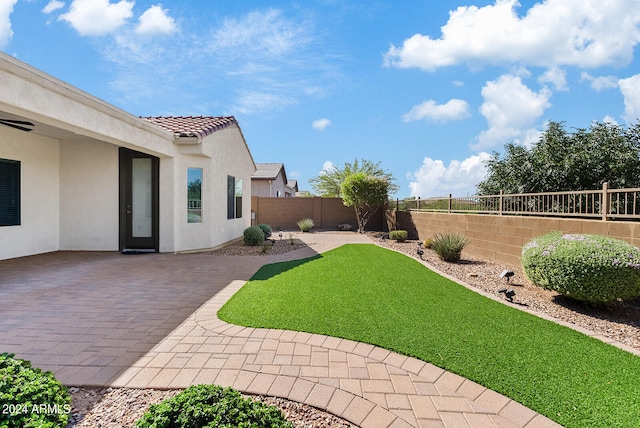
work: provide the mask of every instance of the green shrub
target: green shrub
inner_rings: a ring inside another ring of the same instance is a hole
[[[43,372],[40,368],[32,368],[29,361],[14,358],[14,354],[2,353],[0,357],[0,401],[2,408],[0,414],[0,427],[5,428],[50,428],[66,426],[71,410],[71,399],[67,390],[54,376],[50,371]]]
[[[627,300],[640,296],[640,249],[620,240],[597,235],[575,234],[563,234],[559,232],[551,232],[531,241],[524,246],[522,252],[522,264],[525,274],[535,285],[558,292],[576,300],[599,304],[613,302],[619,299]]]
[[[408,236],[408,232],[405,230],[391,230],[389,234],[389,238],[397,241],[398,242],[403,242],[407,240]]]
[[[430,248],[437,253],[437,254],[443,261],[455,263],[460,261],[462,251],[468,244],[468,239],[463,236],[451,233],[452,234],[439,234],[433,237],[430,244]]]
[[[312,228],[314,225],[314,223],[312,219],[307,218],[299,221],[297,223],[298,226],[302,232],[309,232]]]
[[[243,231],[244,239],[244,245],[255,246],[261,245],[264,242],[265,238],[264,234],[261,228],[257,226],[251,226],[247,228]]]
[[[273,406],[268,406],[261,402],[243,398],[239,392],[231,388],[223,388],[217,385],[194,385],[159,404],[151,405],[148,411],[136,423],[137,428],[173,428],[202,427],[221,428],[242,427],[261,428],[280,427],[293,428],[292,424],[285,420],[284,416],[278,408]]]
[[[265,224],[258,224],[257,226],[261,229],[264,235],[264,238],[267,239],[271,237],[272,233],[272,229],[269,225]]]

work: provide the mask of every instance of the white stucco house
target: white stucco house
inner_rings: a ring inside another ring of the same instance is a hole
[[[252,182],[252,196],[267,197],[295,197],[297,189],[297,180],[287,180],[285,166],[281,163],[256,163],[256,170],[251,178]]]
[[[251,179],[256,167],[240,128],[234,117],[137,117],[0,52],[0,208],[0,259],[4,259],[60,250],[135,251],[170,252],[211,248],[242,236],[243,229],[250,225]]]

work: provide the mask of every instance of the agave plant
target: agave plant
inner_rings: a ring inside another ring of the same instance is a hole
[[[467,238],[461,235],[451,233],[449,234],[438,234],[432,239],[430,248],[437,253],[440,259],[447,262],[456,263],[460,261],[462,250],[467,246],[469,242]]]

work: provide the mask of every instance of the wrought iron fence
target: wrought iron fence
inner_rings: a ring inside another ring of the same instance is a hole
[[[604,221],[611,219],[640,219],[640,188],[620,189],[609,189],[608,184],[604,183],[602,189],[582,191],[517,194],[504,194],[480,196],[453,197],[453,196],[422,199],[420,197],[389,201],[388,209],[392,210],[461,213],[468,213],[506,215],[524,215],[593,218],[598,218]]]

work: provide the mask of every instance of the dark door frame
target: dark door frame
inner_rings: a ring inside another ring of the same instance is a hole
[[[119,149],[119,250],[123,251],[127,249],[159,252],[159,158],[151,155],[121,147]],[[152,182],[151,189],[152,193],[151,197],[152,201],[152,233],[150,238],[138,238],[132,237],[131,228],[132,168],[132,158],[146,158],[152,160]]]

